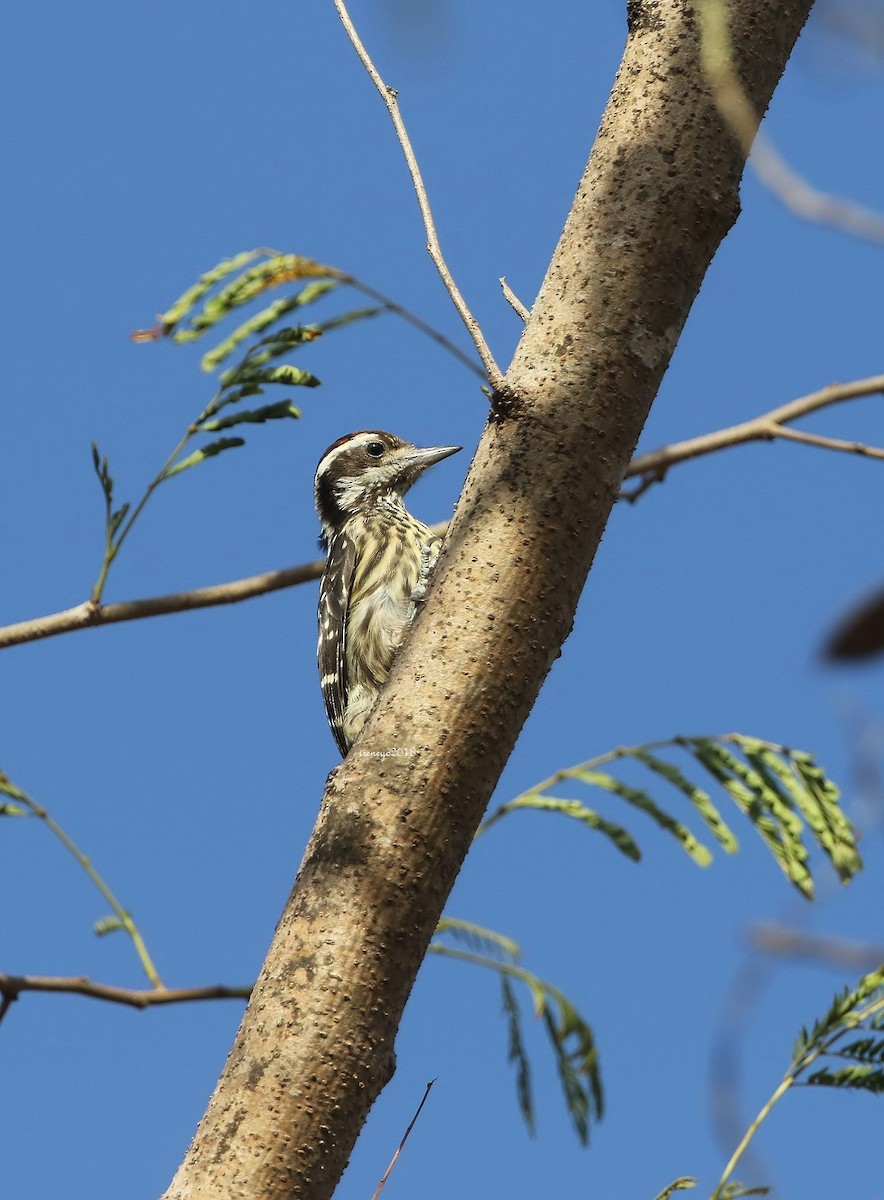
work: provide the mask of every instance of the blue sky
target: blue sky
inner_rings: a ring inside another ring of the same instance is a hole
[[[543,816],[515,816],[484,838],[463,869],[448,910],[518,938],[528,966],[566,990],[593,1024],[601,1047],[609,1113],[584,1151],[569,1131],[541,1029],[528,1023],[540,1127],[532,1140],[520,1125],[494,978],[461,964],[431,959],[420,976],[398,1039],[398,1073],[377,1104],[338,1194],[358,1198],[372,1193],[430,1077],[439,1080],[385,1194],[536,1196],[542,1192],[649,1198],[678,1174],[697,1174],[708,1193],[729,1153],[710,1128],[709,1059],[754,920],[784,918],[812,931],[880,943],[884,879],[880,812],[860,786],[855,726],[882,722],[882,669],[836,672],[819,664],[818,645],[842,610],[881,582],[882,465],[788,444],[744,448],[683,466],[635,506],[614,511],[570,637],[499,785],[499,801],[561,768],[622,743],[734,729],[813,750],[844,788],[846,806],[864,830],[865,875],[842,890],[817,855],[820,898],[812,908],[797,899],[734,812],[743,852],[699,871],[671,841],[609,802],[606,813],[627,823],[646,854],[636,867],[599,838]],[[212,392],[197,363],[203,347],[137,346],[128,339],[218,259],[259,244],[305,253],[362,277],[468,346],[426,255],[416,205],[385,113],[346,42],[331,5],[35,3],[7,14],[0,75],[5,273],[2,331],[5,380],[1,622],[66,608],[85,599],[100,565],[103,513],[88,451],[93,439],[108,456],[121,500],[135,498]],[[326,774],[337,761],[315,678],[315,584],[222,610],[165,617],[9,649],[2,659],[3,768],[76,838],[134,914],[168,984],[246,983],[256,974],[310,831]],[[619,59],[626,30],[622,4],[425,4],[419,21],[401,0],[358,4],[353,15],[399,98],[423,167],[449,263],[502,364],[516,344],[520,323],[498,294],[500,274],[530,304],[566,215]],[[112,571],[106,599],[135,598],[233,579],[316,556],[311,474],[324,446],[352,428],[387,427],[420,443],[465,445],[414,490],[412,508],[431,522],[448,515],[487,415],[473,376],[413,330],[387,317],[333,335],[299,358],[324,384],[294,396],[303,420],[253,429],[246,447],[179,477],[155,495]],[[25,996],[0,1026],[4,1193],[25,1200],[157,1195],[167,1186],[221,1068],[242,1009],[235,1002],[138,1013],[76,998]],[[641,441],[644,449],[731,424],[825,384],[881,372],[882,250],[796,221],[748,175],[741,218],[712,265]],[[802,41],[769,114],[767,133],[812,183],[884,210],[884,167],[874,150],[883,79],[873,59],[829,36],[819,19]],[[106,907],[79,869],[35,821],[0,826],[1,969],[15,973],[76,975],[138,987],[138,962],[123,935],[96,940],[90,928]],[[807,1200],[880,1191],[880,1105],[868,1097],[806,1091],[787,1099],[759,1140],[765,1166],[743,1176]],[[747,1121],[781,1077],[797,1027],[820,1013],[849,975],[810,965],[775,967],[746,1021],[741,1104]],[[884,442],[878,397],[822,414],[807,426],[840,437]]]

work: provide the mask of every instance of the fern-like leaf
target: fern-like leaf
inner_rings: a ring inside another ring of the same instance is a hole
[[[825,1067],[809,1075],[804,1082],[810,1086],[824,1086],[868,1091],[874,1094],[884,1094],[884,1068],[873,1066],[869,1064],[856,1064],[833,1071]]]
[[[436,934],[449,934],[468,945],[470,949],[491,959],[507,962],[518,962],[521,956],[520,946],[514,939],[487,928],[466,920],[443,916],[439,921],[436,928]]]
[[[536,1132],[536,1120],[531,1083],[530,1066],[522,1035],[521,1014],[511,983],[506,976],[501,976],[502,1007],[507,1020],[508,1034],[508,1061],[514,1065],[516,1070],[516,1089],[519,1108],[527,1128],[532,1135]]]
[[[528,990],[536,1017],[542,1018],[555,1059],[567,1108],[574,1128],[582,1144],[587,1142],[591,1124],[601,1119],[604,1105],[597,1049],[591,1028],[568,998],[556,987],[516,963],[520,949],[512,940],[470,923],[443,918],[436,932],[449,933],[489,949],[491,953],[460,949],[435,939],[429,946],[430,952],[468,962],[494,971],[508,987],[502,998],[508,1027],[508,1058],[516,1065],[518,1106],[531,1130],[534,1126],[534,1108],[518,1003],[511,985],[513,981],[521,982]]]
[[[606,835],[625,855],[637,861],[641,853],[631,833],[577,799],[564,799],[553,792],[565,781],[576,781],[616,796],[652,819],[662,829],[673,836],[697,865],[706,866],[711,860],[711,850],[646,789],[601,768],[613,762],[630,760],[642,766],[656,779],[689,800],[693,810],[726,853],[738,850],[738,840],[709,794],[677,764],[661,754],[663,748],[688,753],[695,767],[712,779],[749,820],[787,878],[808,898],[814,891],[805,836],[808,829],[843,881],[849,880],[862,866],[852,826],[839,806],[839,790],[809,754],[739,733],[720,736],[675,737],[667,741],[617,749],[575,766],[563,769],[496,809],[478,830],[483,833],[505,816],[517,810],[555,811]]]

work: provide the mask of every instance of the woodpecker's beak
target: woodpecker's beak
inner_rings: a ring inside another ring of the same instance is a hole
[[[407,461],[410,469],[416,476],[431,466],[460,451],[463,447],[457,446],[443,446],[445,447],[415,448],[409,452]]]

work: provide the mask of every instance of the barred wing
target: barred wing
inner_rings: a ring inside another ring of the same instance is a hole
[[[331,538],[327,562],[320,586],[318,615],[319,622],[318,662],[321,686],[328,720],[342,756],[346,755],[349,748],[344,731],[344,718],[347,702],[346,652],[347,620],[356,556],[354,544],[346,534],[340,533]]]

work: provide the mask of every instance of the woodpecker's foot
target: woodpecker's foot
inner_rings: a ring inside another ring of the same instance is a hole
[[[410,596],[412,603],[417,604],[422,603],[425,598],[430,575],[437,560],[441,546],[441,539],[436,537],[421,547],[421,565],[419,579]]]

